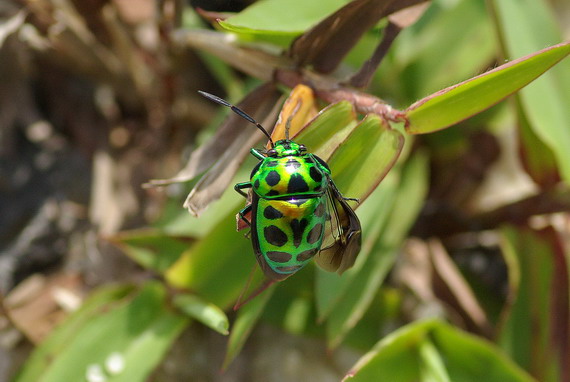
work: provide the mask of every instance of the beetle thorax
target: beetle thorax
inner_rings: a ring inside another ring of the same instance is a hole
[[[262,198],[269,199],[285,196],[320,195],[325,191],[325,178],[323,172],[308,153],[303,155],[294,155],[271,157],[265,158],[261,163],[257,171],[252,175],[251,180],[253,190]]]

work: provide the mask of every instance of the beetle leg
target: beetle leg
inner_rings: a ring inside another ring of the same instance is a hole
[[[235,184],[234,188],[237,193],[238,191],[238,193],[246,198],[249,196],[241,190],[245,189],[250,188],[252,187],[251,182],[242,182],[244,183],[239,183]]]
[[[360,200],[357,198],[344,197],[340,192],[337,187],[333,180],[329,177],[328,176],[329,181],[329,185],[335,190],[335,194],[337,195],[345,201],[353,201],[357,203],[360,203]]]
[[[245,213],[246,214],[252,210],[252,205],[250,204],[238,212],[238,214],[239,218],[243,221],[249,226],[251,226],[251,222],[245,217]],[[245,236],[249,235],[249,233]]]
[[[260,152],[254,148],[251,148],[250,153],[255,157],[258,159],[262,160],[266,158],[267,157]]]

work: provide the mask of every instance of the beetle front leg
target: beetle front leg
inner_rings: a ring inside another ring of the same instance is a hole
[[[252,155],[258,159],[262,160],[266,158],[266,156],[261,153],[261,152],[254,148],[251,148],[250,151],[251,155]]]
[[[253,205],[249,204],[248,205],[238,212],[239,219],[240,219],[245,222],[248,226],[251,226],[251,222],[244,216],[252,210],[252,206]]]
[[[241,182],[243,183],[239,183],[235,184],[234,188],[237,193],[238,191],[238,193],[246,198],[249,196],[241,190],[245,189],[252,188],[251,182]]]

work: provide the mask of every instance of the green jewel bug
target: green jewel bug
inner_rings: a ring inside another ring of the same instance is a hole
[[[221,105],[228,107],[234,112],[256,126],[269,140],[271,146],[269,150],[250,149],[251,154],[261,161],[252,169],[250,181],[236,184],[234,189],[247,199],[246,189],[252,189],[251,202],[237,214],[251,229],[251,238],[257,262],[270,283],[282,281],[301,269],[314,257],[319,266],[328,271],[342,273],[353,265],[361,247],[361,227],[357,216],[347,201],[356,199],[344,198],[331,178],[331,171],[327,163],[316,155],[307,152],[306,147],[289,139],[288,128],[285,129],[285,138],[274,142],[265,128],[242,110],[222,99],[206,92],[198,91],[201,95]],[[251,215],[251,222],[246,218]]]

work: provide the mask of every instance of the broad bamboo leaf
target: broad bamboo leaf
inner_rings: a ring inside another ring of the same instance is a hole
[[[570,41],[550,47],[513,61],[459,84],[449,87],[431,95],[415,103],[405,110],[408,122],[407,131],[412,134],[421,134],[430,133],[452,125],[470,117],[490,107],[528,84],[570,54]]]
[[[361,358],[342,381],[380,381],[401,382],[430,381],[476,382],[480,381],[491,382],[531,382],[536,381],[519,368],[490,343],[474,336],[460,331],[439,321],[429,320],[414,323],[399,329],[383,339],[369,352]]]

